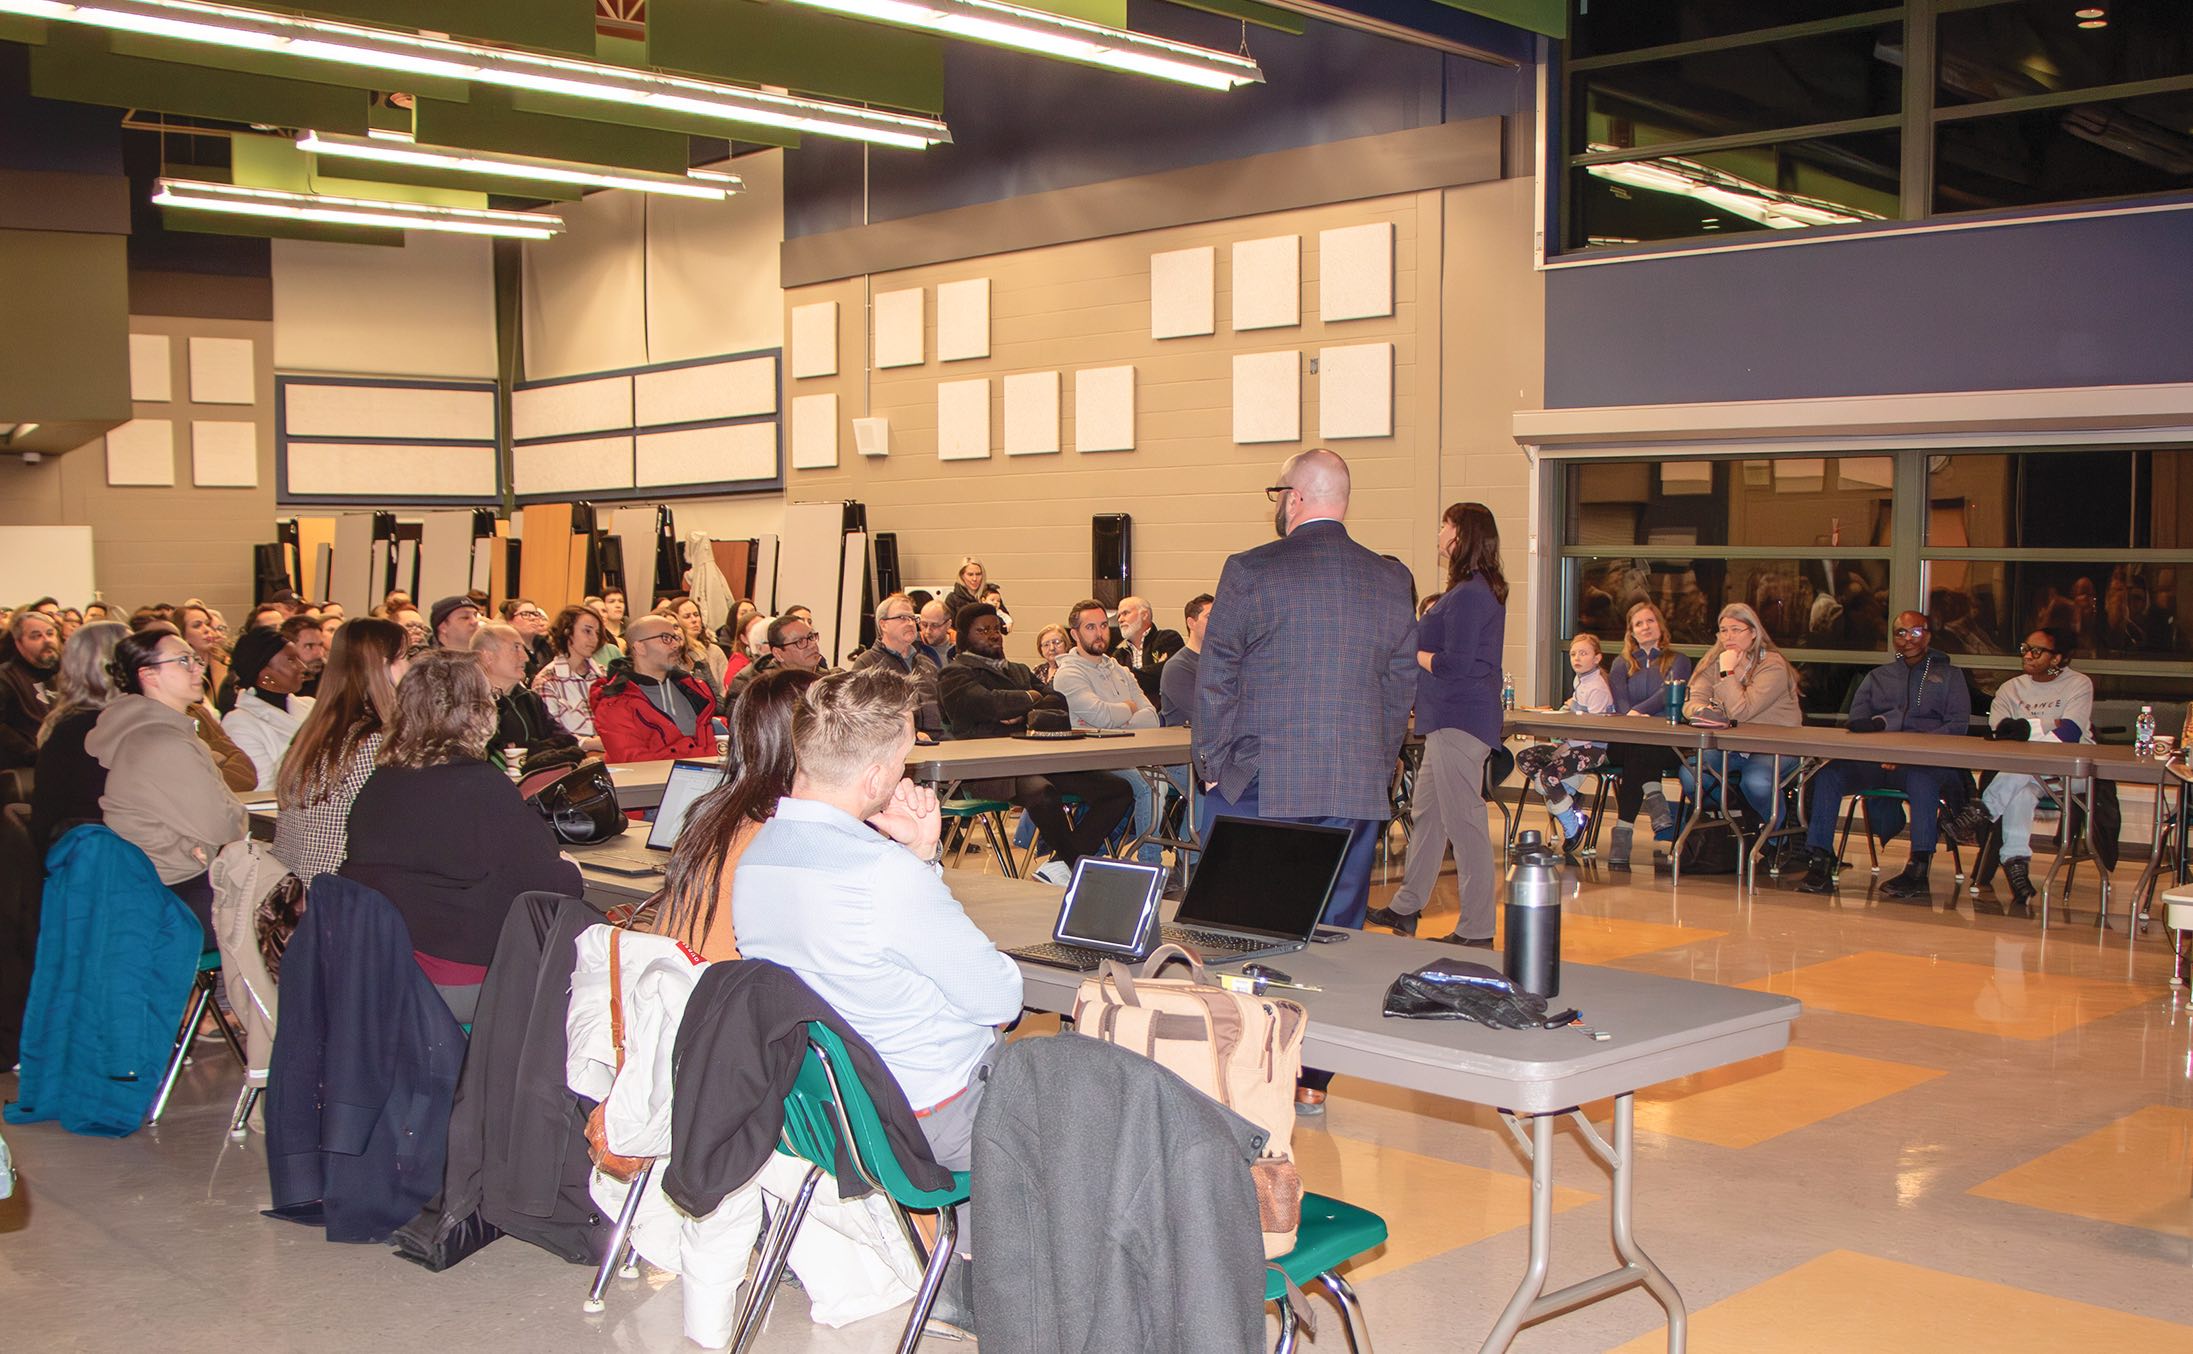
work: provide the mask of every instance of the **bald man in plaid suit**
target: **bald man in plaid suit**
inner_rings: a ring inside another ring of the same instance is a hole
[[[1350,495],[1347,462],[1327,449],[1312,449],[1288,460],[1272,490],[1281,540],[1234,555],[1224,565],[1202,653],[1193,727],[1195,763],[1210,792],[1201,800],[1200,831],[1219,813],[1346,827],[1356,831],[1324,920],[1332,926],[1361,927],[1376,836],[1390,815],[1389,786],[1415,692],[1417,665],[1411,579],[1405,567],[1352,541],[1343,523]]]

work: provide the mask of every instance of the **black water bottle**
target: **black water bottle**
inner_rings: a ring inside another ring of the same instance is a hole
[[[1521,832],[1513,864],[1506,879],[1504,975],[1520,989],[1551,1000],[1559,992],[1561,936],[1561,886],[1560,857],[1534,829]]]

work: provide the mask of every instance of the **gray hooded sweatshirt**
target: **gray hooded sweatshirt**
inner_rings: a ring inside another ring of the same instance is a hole
[[[227,787],[206,745],[199,739],[193,717],[176,711],[146,695],[124,695],[103,711],[85,741],[86,750],[109,771],[100,802],[107,827],[145,852],[164,883],[174,885],[206,872],[222,848],[247,834],[247,812]]]

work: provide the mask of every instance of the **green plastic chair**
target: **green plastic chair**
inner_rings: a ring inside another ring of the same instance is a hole
[[[919,1343],[958,1237],[955,1207],[969,1200],[971,1175],[954,1171],[950,1188],[932,1191],[915,1187],[889,1144],[879,1115],[840,1038],[824,1024],[807,1023],[808,1052],[793,1088],[784,1101],[785,1119],[778,1151],[811,1163],[797,1197],[771,1222],[748,1297],[735,1323],[731,1354],[745,1354],[765,1321],[800,1226],[822,1174],[835,1174],[838,1143],[849,1140],[852,1160],[863,1182],[886,1193],[911,1248],[924,1265],[923,1278],[899,1345],[900,1354],[912,1354]],[[939,1212],[939,1237],[933,1253],[922,1243],[909,1212],[916,1209]]]
[[[1905,830],[1908,835],[1910,814],[1908,798],[1904,792],[1891,788],[1878,788],[1854,792],[1847,797],[1837,850],[1838,858],[1845,850],[1854,825],[1863,819],[1867,844],[1869,848],[1871,874],[1876,876],[1880,874],[1879,840],[1873,834],[1869,818],[1864,818],[1860,811],[1861,803],[1869,798],[1901,803],[1906,806],[1907,826]],[[1945,831],[1941,837],[1952,855],[1954,879],[1961,882],[1966,876],[1959,845],[1955,838]]]
[[[1268,1263],[1265,1301],[1279,1303],[1280,1335],[1274,1354],[1289,1354],[1295,1348],[1297,1318],[1287,1298],[1289,1282],[1305,1291],[1313,1280],[1326,1289],[1339,1309],[1350,1354],[1370,1354],[1373,1345],[1358,1295],[1337,1271],[1340,1265],[1384,1243],[1389,1231],[1384,1219],[1370,1211],[1324,1196],[1308,1192],[1303,1197],[1300,1229],[1294,1250]]]
[[[950,798],[940,800],[940,814],[947,822],[956,826],[956,837],[952,853],[955,860],[965,848],[972,824],[980,823],[992,854],[1005,877],[1020,878],[1007,846],[1010,839],[1005,827],[1005,816],[1011,806],[1007,802],[993,799]]]
[[[210,1008],[219,1030],[240,1064],[249,1065],[240,1034],[214,997],[221,982],[221,958],[218,949],[207,949],[199,956],[194,974],[191,995],[156,1099],[146,1120],[147,1125],[156,1125],[163,1114],[183,1067],[191,1061],[190,1053],[198,1025]]]

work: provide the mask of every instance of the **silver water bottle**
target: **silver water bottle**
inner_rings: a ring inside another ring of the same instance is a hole
[[[1560,982],[1562,859],[1536,829],[1521,832],[1513,863],[1506,879],[1504,963],[1505,976],[1520,989],[1551,1000],[1558,994]]]

